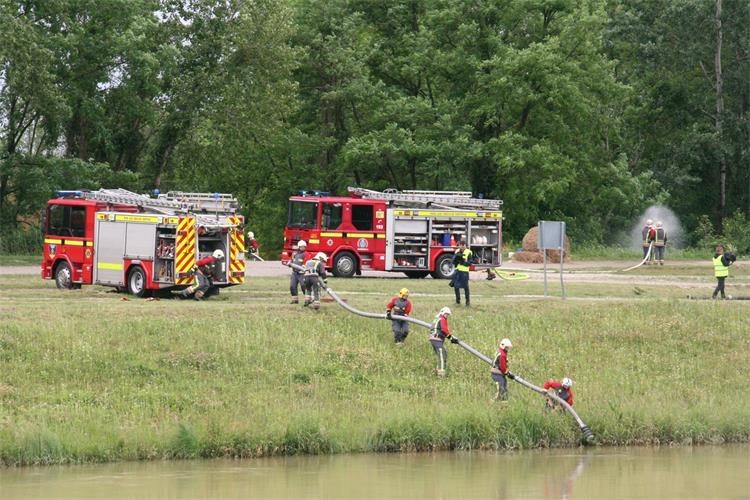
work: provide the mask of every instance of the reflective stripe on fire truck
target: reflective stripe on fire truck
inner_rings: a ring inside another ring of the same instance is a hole
[[[46,238],[44,241],[45,244],[62,244],[62,240],[60,239],[56,239]]]
[[[85,242],[81,240],[65,240],[64,244],[72,246],[84,246],[84,244]]]
[[[394,215],[399,216],[426,217],[457,217],[480,218],[502,218],[502,212],[484,211],[436,211],[414,210],[394,210]]]
[[[112,263],[101,262],[97,263],[97,269],[106,270],[114,270],[121,271],[125,268],[124,267],[123,263]]]
[[[355,238],[372,238],[376,237],[373,234],[369,233],[347,233],[346,237]]]
[[[245,248],[245,237],[244,233],[240,227],[242,224],[242,218],[237,216],[228,217],[228,222],[236,227],[231,228],[230,235],[229,262],[229,272],[228,281],[235,284],[244,282],[244,277],[245,263],[241,256]]]
[[[162,222],[162,216],[144,215],[132,215],[128,214],[126,215],[115,215],[115,221],[120,222],[143,223],[150,223],[150,224]]]
[[[342,237],[343,235],[343,233],[337,232],[321,232],[320,235],[322,237]]]
[[[307,241],[312,244],[316,244],[320,243],[320,241],[319,239],[315,239],[311,238]]]
[[[191,217],[185,217],[180,219],[177,227],[175,258],[175,284],[190,284],[194,281],[191,271],[196,261],[196,236],[195,218]]]

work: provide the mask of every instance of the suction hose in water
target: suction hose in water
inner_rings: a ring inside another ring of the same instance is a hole
[[[576,421],[583,435],[584,443],[591,444],[595,442],[595,438],[592,431],[589,428],[567,402],[553,393],[547,391],[527,381],[519,376],[509,372],[508,377],[520,384],[546,397],[555,401],[563,407]],[[388,319],[384,313],[372,313],[359,310],[350,305],[342,299],[318,276],[320,286],[341,306],[348,311],[354,314],[364,317],[374,319]],[[459,346],[482,361],[490,365],[490,367],[494,361],[467,343],[453,336]],[[428,329],[432,329],[432,324],[418,319],[405,316],[391,315],[391,319],[405,321],[416,324]],[[293,269],[304,272],[305,268],[291,262],[286,264]]]

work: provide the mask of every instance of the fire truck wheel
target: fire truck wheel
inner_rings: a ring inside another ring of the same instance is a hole
[[[73,283],[72,273],[70,267],[67,262],[61,261],[57,266],[55,272],[55,277],[56,287],[59,289],[76,289],[80,288],[80,284]]]
[[[143,297],[147,295],[146,282],[146,275],[143,269],[139,266],[134,266],[130,271],[128,275],[128,279],[127,283],[129,292],[134,295],[139,297]]]
[[[453,259],[453,255],[450,253],[444,253],[437,258],[435,265],[435,270],[431,274],[433,278],[440,279],[447,279],[451,278],[454,273]]]
[[[338,254],[335,259],[332,268],[333,274],[337,277],[352,277],[357,270],[357,258],[350,252],[345,251]]]

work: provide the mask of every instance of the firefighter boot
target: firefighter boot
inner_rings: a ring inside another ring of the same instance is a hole
[[[299,302],[299,298],[297,296],[293,296],[290,302],[290,304],[298,304]]]
[[[312,304],[312,308],[316,310],[319,310],[320,308],[320,302],[318,301],[313,301]]]
[[[195,300],[201,300],[204,298],[205,292],[201,290],[197,291],[196,291],[194,296]]]

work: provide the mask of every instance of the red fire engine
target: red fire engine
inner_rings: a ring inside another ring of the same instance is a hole
[[[79,288],[83,283],[113,286],[139,296],[144,296],[154,290],[185,288],[194,282],[193,269],[196,261],[220,248],[226,257],[214,285],[219,288],[244,283],[244,218],[235,212],[239,204],[230,195],[222,194],[172,192],[153,198],[121,189],[92,191],[59,191],[58,197],[49,201],[43,218],[44,246],[41,274],[43,279],[55,279],[57,287],[63,289]]]
[[[307,241],[307,250],[312,253],[322,251],[328,255],[328,265],[335,276],[350,277],[363,271],[374,270],[401,272],[412,278],[423,278],[429,274],[436,278],[448,278],[454,273],[453,256],[459,240],[464,240],[474,253],[476,269],[496,267],[502,264],[502,201],[476,198],[468,192],[438,191],[378,191],[349,187],[349,197],[338,197],[318,192],[303,192],[289,199],[287,223],[284,232],[284,249],[281,256],[282,262],[288,262],[299,240]]]

